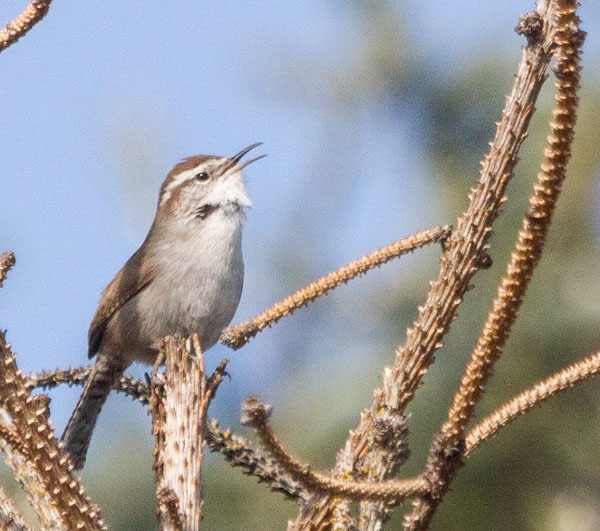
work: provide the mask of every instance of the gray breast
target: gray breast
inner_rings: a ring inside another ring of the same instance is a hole
[[[230,231],[225,238],[203,238],[187,248],[183,256],[175,252],[170,254],[170,259],[162,264],[160,272],[152,283],[137,298],[136,304],[138,315],[142,315],[140,343],[147,346],[154,344],[161,338],[167,335],[189,336],[193,333],[198,333],[202,350],[206,351],[218,341],[222,329],[230,323],[236,311],[242,293],[244,268],[241,247],[241,225],[236,230]],[[145,347],[142,355],[136,354],[136,358],[146,362],[148,357],[155,357],[155,353],[149,352]]]

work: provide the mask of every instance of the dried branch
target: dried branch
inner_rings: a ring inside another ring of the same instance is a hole
[[[410,497],[423,494],[429,491],[430,486],[421,476],[407,480],[390,480],[379,483],[372,483],[349,481],[318,473],[311,470],[310,466],[302,463],[286,451],[272,431],[268,423],[271,407],[255,397],[248,397],[242,405],[243,414],[241,422],[254,428],[263,445],[283,468],[309,490],[332,496],[338,496],[357,501],[366,500],[394,501],[398,502]]]
[[[524,414],[530,411],[536,406],[540,406],[550,398],[569,388],[594,376],[600,371],[600,351],[584,359],[574,363],[536,384],[531,388],[524,391],[503,405],[483,420],[470,431],[465,440],[465,457],[469,456],[475,450],[485,441],[495,436],[497,431]]]
[[[309,497],[309,493],[299,482],[295,480],[272,459],[263,455],[260,451],[253,449],[249,442],[242,437],[233,434],[228,430],[221,430],[218,420],[211,420],[209,424],[209,430],[207,434],[207,441],[211,451],[222,453],[229,464],[234,467],[241,467],[244,474],[256,476],[259,482],[267,484],[272,491],[281,493],[291,500],[296,501],[306,501]]]
[[[23,517],[14,505],[12,501],[5,493],[1,485],[0,486],[0,529],[7,531],[31,531],[30,527],[26,525]]]
[[[15,263],[15,255],[11,252],[4,252],[0,257],[0,287],[2,287],[8,273]]]
[[[408,417],[396,409],[389,408],[379,412],[378,416],[373,420],[373,431],[369,443],[369,449],[382,449],[382,452],[370,452],[364,460],[361,469],[367,471],[365,479],[372,482],[381,481],[377,474],[382,464],[386,468],[397,468],[409,459],[410,453],[407,442],[408,432]],[[366,501],[361,501],[358,525],[358,529],[377,529],[381,514],[385,514],[391,509],[392,505],[383,503],[379,501]],[[349,514],[350,507],[346,507],[343,514]],[[336,510],[339,514],[341,504],[337,504]],[[349,519],[345,516],[344,521]]]
[[[550,31],[558,47],[556,51],[557,62],[554,68],[557,79],[557,106],[553,112],[554,120],[550,124],[551,132],[545,152],[546,160],[538,177],[517,241],[508,264],[506,276],[502,279],[497,296],[461,382],[460,389],[449,412],[448,420],[442,428],[443,444],[449,448],[457,445],[463,438],[466,425],[472,417],[476,406],[493,371],[494,362],[501,356],[503,346],[507,340],[535,268],[540,259],[556,203],[565,177],[566,167],[571,155],[570,151],[578,101],[576,92],[580,85],[579,48],[585,35],[579,30],[579,19],[575,14],[576,0],[557,0],[556,22],[547,19],[548,25],[556,28]],[[431,470],[445,479],[438,496],[417,501],[413,512],[405,521],[406,529],[426,529],[433,514],[462,464],[462,459],[444,463],[443,455],[438,453],[435,463],[430,459]]]
[[[55,388],[62,384],[66,384],[70,387],[74,385],[84,386],[92,370],[92,366],[82,367],[64,369],[47,370],[40,373],[31,373],[26,376],[27,384],[30,388],[42,388],[46,390]],[[130,397],[134,400],[140,401],[144,405],[148,405],[150,398],[150,391],[147,383],[130,375],[123,375],[115,384],[113,389]]]
[[[310,284],[284,299],[251,320],[225,329],[222,334],[220,341],[227,346],[237,349],[241,347],[265,328],[277,322],[283,317],[291,314],[296,310],[306,305],[340,285],[375,268],[384,264],[393,259],[431,243],[444,242],[450,233],[450,228],[446,226],[438,226],[415,234],[375,251],[338,269]]]
[[[309,499],[306,491],[298,482],[294,480],[271,459],[252,447],[250,443],[242,437],[220,428],[218,420],[212,419],[208,423],[207,442],[212,452],[220,452],[232,466],[242,468],[244,474],[256,476],[260,483],[264,483],[273,491],[282,493],[291,500],[300,501]],[[91,371],[91,367],[81,367],[64,370],[60,369],[38,373],[32,373],[27,376],[27,384],[33,388],[51,389],[62,384],[83,386]],[[114,389],[139,401],[144,405],[149,405],[151,393],[147,383],[130,375],[124,375],[115,385]]]
[[[508,98],[489,153],[485,156],[477,186],[470,195],[470,203],[466,212],[459,218],[456,226],[447,242],[438,278],[433,284],[425,305],[419,308],[419,316],[412,329],[408,329],[406,343],[397,349],[393,367],[383,372],[383,389],[377,389],[370,409],[362,415],[359,425],[352,433],[338,459],[335,470],[337,474],[351,474],[360,469],[367,460],[373,464],[373,478],[384,479],[396,473],[398,464],[386,458],[386,449],[370,448],[369,439],[374,420],[385,410],[397,410],[402,412],[415,393],[443,340],[469,287],[472,277],[483,264],[493,223],[500,213],[501,204],[506,200],[504,193],[518,159],[517,153],[525,138],[528,125],[534,110],[534,105],[545,78],[545,71],[549,63],[554,44],[547,24],[536,46],[524,48],[511,94]],[[329,522],[334,503],[332,498],[317,497],[304,506],[296,521],[296,529],[319,528]],[[369,521],[374,518],[384,521],[388,516],[381,506],[381,517],[368,515]],[[539,13],[546,12],[542,6]]]
[[[11,443],[6,437],[0,437],[0,452],[4,460],[13,471],[14,476],[27,492],[30,503],[38,515],[43,525],[47,528],[55,527],[59,528],[58,524],[61,520],[59,510],[43,494],[45,491],[45,486],[40,474],[33,465],[29,458],[28,452],[22,452],[23,446],[20,438],[17,445]],[[3,424],[5,421],[12,422],[4,410],[0,410]]]
[[[571,2],[574,9],[558,13],[556,40],[560,45],[557,51],[558,60],[554,70],[558,79],[557,105],[553,112],[554,120],[550,125],[551,131],[545,153],[546,160],[534,186],[534,193],[529,199],[530,207],[527,211],[503,279],[469,364],[443,430],[446,439],[452,444],[464,435],[464,428],[471,417],[492,372],[495,361],[500,357],[502,348],[508,338],[536,266],[540,259],[566,171],[575,122],[578,99],[576,93],[579,83],[579,44],[584,40],[576,26],[572,29],[575,2]]]
[[[155,437],[154,460],[153,468],[155,473],[157,486],[156,490],[157,502],[157,507],[156,516],[160,523],[161,530],[170,526],[174,529],[181,529],[181,524],[179,514],[179,503],[176,497],[175,502],[168,495],[172,492],[167,486],[163,484],[164,470],[165,432],[165,421],[166,417],[165,404],[164,375],[156,369],[149,384],[150,390],[150,400],[148,406],[148,410],[152,417],[152,433]],[[175,503],[177,506],[175,514],[173,514],[173,507]]]
[[[23,12],[14,19],[8,23],[4,29],[0,31],[0,52],[12,45],[24,35],[36,24],[42,20],[48,12],[50,4],[53,0],[32,0]]]
[[[155,433],[157,437],[155,456],[155,469],[157,477],[157,494],[161,529],[186,530],[198,529],[201,521],[203,504],[201,474],[202,463],[207,440],[207,414],[208,408],[225,374],[226,361],[222,362],[210,377],[206,376],[203,356],[197,335],[190,339],[165,338],[160,346],[166,360],[164,382],[160,391],[153,385],[152,409]]]
[[[27,491],[32,505],[38,514],[44,527],[60,529],[85,529],[90,530],[105,529],[98,507],[86,496],[80,482],[72,473],[72,464],[68,458],[61,454],[52,428],[49,423],[49,398],[44,395],[32,396],[24,378],[20,374],[14,357],[10,351],[10,345],[6,343],[4,333],[0,333],[0,400],[1,408],[0,421],[6,435],[6,430],[11,433],[11,437],[0,437],[0,449],[6,462],[12,469],[15,476]]]

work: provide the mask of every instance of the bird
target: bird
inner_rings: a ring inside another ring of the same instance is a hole
[[[203,353],[217,342],[222,331],[231,321],[239,303],[243,285],[244,267],[242,251],[242,230],[245,219],[245,209],[251,206],[242,174],[243,168],[265,156],[261,155],[242,162],[243,157],[262,143],[255,143],[230,158],[204,155],[188,157],[173,167],[161,186],[155,217],[145,240],[103,291],[88,333],[88,357],[97,359],[61,438],[63,448],[70,456],[76,470],[83,468],[96,421],[113,386],[132,363],[138,361],[152,365],[157,358],[159,341],[166,336],[186,337],[196,333]]]

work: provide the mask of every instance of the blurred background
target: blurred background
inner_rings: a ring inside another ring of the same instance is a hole
[[[521,14],[533,9],[533,3],[513,0],[483,3],[474,0],[247,2],[129,2],[54,2],[48,16],[22,40],[0,55],[1,185],[0,250],[14,250],[18,261],[0,294],[0,321],[24,371],[86,364],[86,333],[102,289],[143,240],[153,218],[159,186],[171,167],[185,156],[200,154],[231,155],[257,140],[268,157],[247,169],[246,176],[254,208],[249,211],[244,237],[246,272],[244,293],[235,321],[246,320],[302,285],[378,247],[435,224],[453,223],[463,210],[512,81],[523,40],[512,31]],[[222,385],[210,413],[246,437],[252,433],[238,425],[240,401],[253,393],[274,405],[273,423],[283,442],[303,459],[322,469],[334,466],[335,454],[370,402],[384,365],[389,365],[439,269],[439,248],[430,248],[373,271],[268,329],[237,353],[218,345],[208,355],[211,365],[229,357],[231,378]],[[478,413],[480,418],[516,393],[563,366],[600,348],[599,162],[600,158],[600,5],[586,1],[580,11],[588,36],[584,47],[581,103],[573,159],[544,257],[503,358]],[[600,529],[600,393],[597,382],[589,382],[561,396],[500,433],[471,458],[435,518],[432,529]],[[446,342],[410,409],[412,461],[401,473],[406,476],[422,469],[431,436],[440,426],[503,273],[542,156],[554,90],[550,79],[542,94],[492,244],[493,268],[479,273]],[[139,530],[156,529],[150,421],[143,407],[115,394],[102,412],[82,479],[90,494],[101,506],[110,529]],[[297,507],[226,465],[219,455],[208,455],[205,462],[206,529],[282,529]],[[52,391],[52,417],[60,434],[81,389]],[[0,15],[7,22],[24,8],[26,1],[5,0]],[[23,498],[5,466],[0,479],[10,495]],[[401,509],[388,528],[401,528]]]

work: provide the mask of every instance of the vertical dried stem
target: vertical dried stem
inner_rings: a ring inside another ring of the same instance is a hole
[[[581,38],[574,13],[576,1],[568,9],[558,8],[556,42],[560,45],[556,53],[558,61],[554,68],[558,81],[557,105],[553,112],[554,120],[550,123],[551,133],[545,153],[546,158],[534,189],[534,193],[529,199],[530,206],[525,215],[514,250],[511,255],[506,274],[502,280],[496,297],[466,371],[443,430],[446,439],[453,445],[463,436],[466,424],[471,417],[488,379],[491,375],[495,361],[500,357],[502,348],[508,337],[533,274],[541,256],[554,211],[565,176],[576,117],[578,99],[576,92],[579,85],[579,45]]]
[[[546,161],[543,165],[519,233],[517,242],[508,264],[506,276],[502,280],[497,296],[462,380],[460,389],[449,412],[448,420],[442,428],[442,444],[448,448],[456,445],[463,439],[466,425],[472,417],[476,406],[481,397],[486,383],[492,374],[494,364],[501,355],[503,346],[507,340],[535,268],[540,259],[556,203],[565,177],[566,167],[569,160],[578,100],[576,93],[579,85],[579,47],[583,41],[583,35],[578,26],[580,20],[575,16],[576,0],[557,0],[555,41],[557,45],[557,63],[554,69],[557,79],[557,106],[553,112],[554,120],[550,123],[551,131],[545,153]],[[439,493],[434,497],[423,498],[416,502],[414,511],[406,520],[406,529],[426,529],[434,512],[462,463],[460,459],[444,462],[443,453],[438,453],[436,458],[430,463],[431,472],[440,478]]]
[[[545,72],[550,60],[553,47],[551,24],[547,24],[536,43],[524,48],[511,94],[507,99],[489,154],[485,156],[476,189],[471,192],[468,211],[459,218],[456,227],[448,241],[446,251],[441,260],[441,269],[424,306],[419,307],[418,319],[407,333],[406,343],[397,349],[394,365],[383,372],[383,389],[377,389],[370,409],[363,414],[356,430],[352,431],[344,449],[340,453],[335,471],[340,474],[350,474],[370,463],[370,476],[375,480],[385,479],[396,472],[399,463],[390,458],[386,448],[372,448],[370,441],[374,420],[387,411],[396,410],[402,412],[415,393],[452,323],[473,276],[480,266],[492,229],[493,222],[500,213],[500,206],[505,200],[504,193],[518,159],[517,154],[524,139],[539,91],[545,79]],[[334,503],[332,498],[315,497],[311,502],[304,504],[295,524],[296,529],[318,528],[327,524],[331,516]],[[540,4],[539,12],[543,19],[548,8]],[[384,520],[383,506],[373,508]]]
[[[201,472],[204,450],[207,444],[207,412],[211,401],[225,373],[225,361],[221,364],[210,378],[206,377],[203,354],[196,335],[191,339],[166,338],[162,343],[161,351],[165,356],[166,362],[165,381],[161,391],[154,390],[152,407],[154,422],[154,432],[157,438],[155,470],[157,475],[157,496],[159,504],[159,516],[162,529],[191,531],[199,528],[202,516],[203,498],[202,493]]]
[[[10,353],[10,345],[6,343],[4,333],[0,332],[0,421],[5,431],[10,433],[12,437],[0,437],[0,448],[7,463],[13,470],[15,476],[28,492],[29,498],[41,521],[44,528],[100,530],[105,528],[99,509],[85,494],[80,482],[72,473],[72,464],[60,451],[52,428],[49,423],[49,398],[44,395],[32,396],[26,382],[17,367],[14,356]]]
[[[4,29],[0,31],[0,52],[12,45],[24,35],[36,24],[42,20],[48,12],[50,4],[53,0],[33,0],[20,15],[8,23]]]

